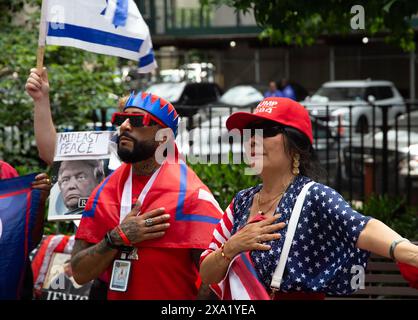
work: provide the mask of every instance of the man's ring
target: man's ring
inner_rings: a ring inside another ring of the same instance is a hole
[[[46,181],[47,184],[50,184],[51,182],[49,178],[47,178]]]
[[[149,218],[145,220],[145,226],[150,227],[153,225],[153,219],[151,218]]]

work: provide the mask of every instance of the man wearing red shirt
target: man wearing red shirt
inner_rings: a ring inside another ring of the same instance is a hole
[[[100,276],[109,282],[108,299],[197,299],[199,284],[198,266],[199,256],[210,242],[212,230],[223,214],[209,190],[182,160],[171,162],[167,161],[159,162],[156,157],[158,148],[168,141],[155,141],[158,130],[168,130],[176,135],[178,123],[178,114],[170,103],[154,95],[143,93],[131,95],[124,105],[122,113],[115,113],[112,122],[119,127],[118,145],[118,155],[124,163],[95,189],[89,199],[77,232],[71,262],[74,278],[80,285]],[[120,280],[122,272],[121,266],[130,265],[125,281]]]

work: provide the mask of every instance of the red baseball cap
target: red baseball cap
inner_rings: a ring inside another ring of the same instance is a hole
[[[294,128],[298,130],[306,136],[310,141],[312,145],[313,141],[312,126],[308,111],[299,103],[289,98],[269,97],[261,101],[256,108],[253,113],[245,112],[237,112],[230,115],[226,122],[227,130],[238,129],[241,131],[253,122],[260,120],[268,120],[276,122],[280,124]]]

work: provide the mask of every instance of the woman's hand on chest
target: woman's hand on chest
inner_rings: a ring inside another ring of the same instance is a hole
[[[270,250],[271,246],[263,243],[270,241],[280,239],[281,235],[276,232],[286,227],[284,222],[278,223],[274,223],[281,215],[273,215],[275,216],[268,217],[261,221],[251,222],[247,224],[230,238],[224,245],[224,251],[227,256],[231,258],[244,251],[261,250]]]

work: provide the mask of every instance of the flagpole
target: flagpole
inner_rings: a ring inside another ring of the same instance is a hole
[[[47,3],[48,0],[43,0],[41,6],[41,15],[39,27],[38,49],[37,50],[37,62],[36,66],[38,73],[42,74],[43,68],[44,56],[46,40],[47,27],[46,18],[46,11],[48,6]]]
[[[39,46],[37,50],[37,61],[36,68],[39,74],[41,74],[43,69],[43,64],[44,56],[45,46]]]

